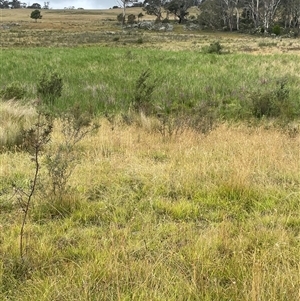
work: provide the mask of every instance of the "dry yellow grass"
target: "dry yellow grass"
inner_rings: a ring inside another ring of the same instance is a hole
[[[206,137],[188,130],[178,137],[168,140],[149,130],[149,124],[144,128],[145,118],[140,126],[127,126],[115,123],[114,130],[106,120],[101,120],[102,127],[96,135],[85,138],[80,144],[79,151],[81,162],[75,169],[70,182],[72,194],[67,199],[74,207],[69,215],[62,219],[45,219],[53,205],[43,197],[36,196],[30,221],[26,229],[27,254],[30,268],[30,280],[18,283],[10,271],[3,274],[6,287],[14,285],[18,290],[3,290],[12,300],[52,300],[61,295],[67,300],[114,300],[147,300],[190,300],[221,299],[229,296],[233,300],[251,300],[276,301],[281,298],[295,299],[298,294],[299,266],[297,262],[297,200],[299,195],[300,137],[291,138],[275,129],[266,129],[262,127],[250,128],[244,125],[231,126],[223,123]],[[4,253],[3,273],[12,266],[10,258],[16,258],[20,214],[18,210],[12,210],[9,201],[5,200],[1,206],[8,213],[0,217],[0,237],[5,243],[0,248]],[[23,184],[31,178],[32,168],[30,158],[24,153],[2,153],[1,158],[0,178],[5,182]],[[53,139],[55,144],[62,139],[57,123]],[[247,211],[247,201],[252,207]]]
[[[22,137],[20,136],[22,130],[27,128],[31,126],[33,120],[36,114],[35,110],[32,106],[28,105],[22,105],[17,102],[13,100],[9,100],[4,102],[0,100],[0,114],[1,118],[0,121],[0,148],[5,147],[15,146],[16,144],[21,143]]]
[[[277,130],[267,130],[263,128],[248,128],[242,125],[235,127],[231,127],[225,124],[219,127],[206,137],[193,132],[186,132],[176,139],[165,143],[160,135],[147,133],[141,128],[118,128],[113,131],[107,126],[103,125],[98,135],[90,138],[84,143],[86,152],[84,157],[87,161],[82,164],[77,172],[88,177],[84,178],[80,177],[80,181],[76,184],[85,187],[96,184],[100,176],[96,175],[95,168],[102,166],[103,160],[109,162],[113,171],[123,169],[132,174],[143,176],[148,174],[155,175],[153,179],[157,184],[172,181],[177,185],[182,186],[192,183],[202,185],[208,189],[227,183],[233,185],[253,187],[264,190],[272,189],[280,182],[296,187],[300,168],[299,137],[293,139]]]
[[[43,18],[36,22],[30,18],[31,9],[3,10],[0,11],[0,24],[19,23],[20,27],[24,29],[30,29],[34,30],[38,29],[53,30],[57,29],[68,30],[74,30],[76,29],[80,31],[89,30],[99,30],[107,28],[111,28],[111,24],[117,23],[117,15],[122,13],[122,9],[106,10],[41,10]],[[143,10],[135,8],[133,9],[128,9],[126,13],[131,14],[129,13],[139,14]],[[148,19],[153,19],[150,15]]]
[[[232,126],[225,124],[221,125],[207,136],[190,131],[186,131],[181,135],[166,141],[157,133],[152,133],[142,127],[116,126],[113,131],[110,124],[103,121],[99,132],[95,135],[85,139],[81,144],[83,153],[81,165],[77,167],[76,172],[73,176],[73,185],[81,191],[87,191],[99,182],[103,176],[104,169],[108,167],[106,177],[123,172],[144,178],[150,176],[155,183],[175,183],[178,189],[188,190],[195,185],[200,185],[208,190],[215,189],[221,185],[233,185],[265,191],[276,189],[277,185],[292,189],[297,188],[300,168],[300,137],[291,138],[286,134],[275,129],[251,128],[244,125]],[[20,155],[10,154],[10,160],[7,156],[2,168],[2,172]],[[54,141],[60,141],[61,137],[58,132],[54,132]],[[24,165],[19,165],[20,171],[17,166],[15,172],[20,172],[27,169]]]

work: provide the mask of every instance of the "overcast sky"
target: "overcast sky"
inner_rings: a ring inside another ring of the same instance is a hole
[[[57,9],[61,9],[61,8],[74,6],[76,8],[81,7],[87,9],[106,9],[118,4],[118,0],[31,0],[30,4],[34,3],[38,3],[42,5],[43,7],[44,2],[50,1],[50,8]]]

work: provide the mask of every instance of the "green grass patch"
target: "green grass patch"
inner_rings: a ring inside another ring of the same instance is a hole
[[[273,98],[276,103],[271,115],[292,118],[298,116],[300,111],[298,81],[296,71],[298,67],[298,59],[292,55],[276,55],[256,56],[244,54],[228,54],[224,56],[181,51],[177,52],[142,49],[98,47],[81,47],[68,49],[60,48],[13,49],[1,51],[2,71],[2,82],[3,88],[13,82],[19,82],[22,87],[26,87],[26,97],[32,99],[36,97],[37,84],[43,71],[58,72],[62,78],[64,85],[62,96],[57,102],[56,107],[62,111],[78,102],[85,109],[89,109],[99,113],[127,111],[133,104],[137,92],[136,87],[137,82],[142,73],[148,70],[151,78],[156,81],[152,97],[153,106],[162,108],[167,111],[181,110],[189,112],[207,104],[215,111],[218,117],[241,119],[251,116],[259,117],[270,114],[263,106],[273,102]],[[280,92],[285,92],[282,107],[280,103],[281,99]],[[279,90],[276,95],[269,91]],[[257,109],[252,106],[262,106]]]

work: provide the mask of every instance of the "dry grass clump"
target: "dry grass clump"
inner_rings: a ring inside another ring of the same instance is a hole
[[[13,100],[7,101],[0,101],[0,117],[1,115],[0,124],[0,149],[9,149],[17,147],[21,144],[22,140],[22,131],[27,128],[31,125],[36,115],[36,111],[34,107],[29,105],[24,105],[18,102]]]
[[[156,187],[162,186],[161,183],[171,182],[180,189],[184,189],[184,185],[191,185],[185,189],[192,191],[192,185],[204,188],[208,190],[215,189],[223,185],[244,186],[262,190],[273,189],[277,182],[286,180],[286,184],[297,185],[298,171],[300,167],[299,156],[299,136],[293,139],[275,129],[267,131],[263,128],[249,128],[245,126],[229,127],[225,124],[221,126],[206,136],[187,130],[181,135],[166,141],[159,134],[149,132],[150,125],[153,120],[148,120],[145,125],[148,132],[146,136],[143,128],[117,127],[112,131],[104,125],[100,130],[102,133],[89,139],[85,148],[87,152],[86,158],[91,158],[91,169],[97,166],[96,161],[103,165],[103,158],[109,162],[113,170],[120,170],[124,164],[128,173],[130,168],[133,174],[145,176],[150,173],[155,174]],[[86,186],[94,180],[87,178]],[[87,161],[82,167],[87,169],[89,165]]]

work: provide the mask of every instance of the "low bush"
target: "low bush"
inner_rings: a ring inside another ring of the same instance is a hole
[[[14,99],[19,100],[23,98],[26,94],[26,90],[22,86],[20,83],[16,82],[12,82],[0,90],[0,96],[5,100]]]
[[[287,79],[281,79],[277,80],[275,89],[268,89],[265,91],[261,91],[253,92],[250,96],[250,104],[253,116],[257,118],[267,117],[285,119],[293,119],[297,114],[295,104],[290,100],[289,95],[289,90],[287,86]]]
[[[281,31],[281,29],[279,25],[275,25],[272,30],[272,33],[276,35],[276,36],[280,35]]]
[[[214,54],[221,54],[222,52],[223,47],[220,43],[220,42],[217,41],[217,42],[212,43],[208,46],[203,48],[203,53]]]
[[[62,95],[63,83],[61,76],[59,74],[55,72],[51,73],[48,72],[44,72],[41,77],[38,83],[37,88],[37,93],[44,103],[53,105],[55,99],[59,98]]]

